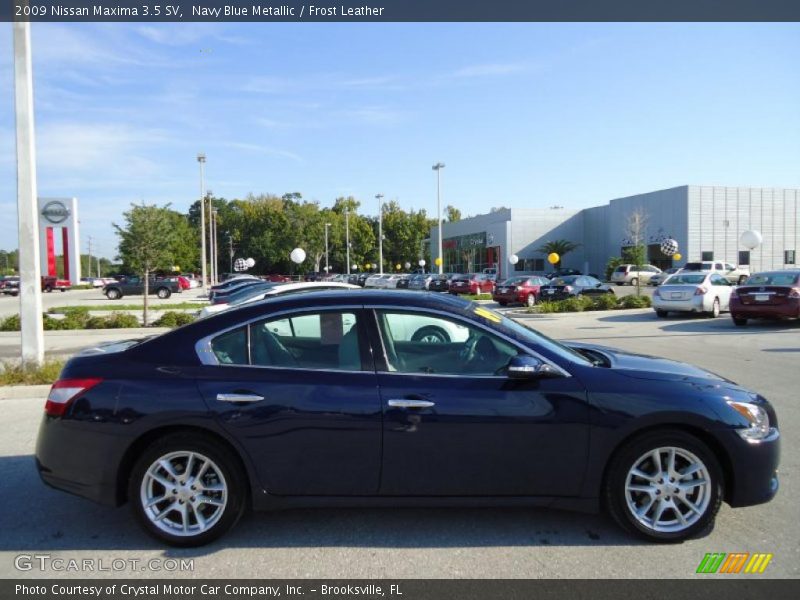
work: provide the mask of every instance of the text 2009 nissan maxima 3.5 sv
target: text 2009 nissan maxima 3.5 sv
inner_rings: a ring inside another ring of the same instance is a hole
[[[49,395],[38,440],[37,463],[47,484],[113,506],[128,501],[144,529],[167,543],[186,546],[206,543],[233,527],[248,505],[258,509],[305,506],[358,506],[525,505],[595,510],[605,506],[624,528],[656,541],[678,541],[710,528],[722,500],[735,507],[768,502],[778,490],[779,434],[775,412],[766,399],[725,379],[690,365],[593,346],[565,346],[480,306],[456,298],[399,291],[350,290],[302,294],[269,300],[206,319],[143,342],[112,346],[70,359]],[[459,336],[414,335],[420,329],[459,332]]]

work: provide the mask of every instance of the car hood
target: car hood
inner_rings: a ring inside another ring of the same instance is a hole
[[[735,385],[734,382],[701,368],[686,363],[648,355],[633,353],[598,345],[571,342],[566,345],[577,350],[585,349],[594,350],[608,357],[611,362],[610,367],[621,375],[637,379],[649,380],[698,382],[702,380],[707,383],[711,380],[718,384],[722,382]]]

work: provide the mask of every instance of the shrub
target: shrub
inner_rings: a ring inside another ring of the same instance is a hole
[[[625,260],[621,257],[610,257],[606,265],[605,270],[605,280],[609,281],[614,270],[620,265],[625,264]]]
[[[107,328],[107,317],[95,316],[91,316],[86,320],[84,327],[87,329],[103,329]]]
[[[581,312],[588,309],[593,306],[593,302],[590,297],[578,295],[559,302],[562,306],[560,312]]]
[[[21,327],[20,322],[20,315],[12,315],[0,320],[0,331],[20,331]]]
[[[593,310],[612,310],[618,308],[619,302],[618,298],[613,294],[604,294],[594,299],[594,303]]]
[[[559,312],[559,302],[544,301],[533,307],[528,308],[527,311],[529,313],[552,313]]]
[[[194,316],[188,313],[173,311],[167,311],[160,318],[153,323],[153,327],[166,327],[173,328],[188,324],[195,320]]]
[[[622,307],[627,309],[642,308],[646,308],[651,307],[651,298],[648,296],[643,296],[632,295],[623,297],[621,303]]]
[[[110,329],[125,328],[136,328],[140,327],[139,319],[134,315],[123,313],[115,312],[105,318],[105,327]]]

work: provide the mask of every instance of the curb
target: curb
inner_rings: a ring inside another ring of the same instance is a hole
[[[13,386],[4,386],[0,387],[0,401],[7,400],[34,399],[44,401],[49,393],[51,385],[15,385]]]

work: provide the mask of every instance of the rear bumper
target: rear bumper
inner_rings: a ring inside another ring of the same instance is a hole
[[[781,304],[768,305],[762,304],[744,304],[738,299],[731,299],[730,308],[733,318],[743,317],[748,318],[800,318],[800,299],[791,298]]]
[[[655,295],[652,299],[652,305],[655,309],[667,311],[684,312],[702,312],[711,310],[711,306],[705,305],[703,296],[693,296],[687,300],[666,300]]]

